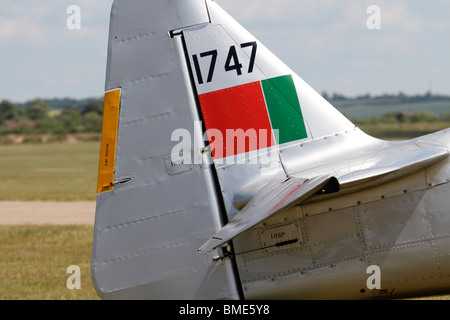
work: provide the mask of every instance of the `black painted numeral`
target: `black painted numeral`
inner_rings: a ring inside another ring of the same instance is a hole
[[[239,60],[236,50],[236,48],[233,44],[229,49],[225,63],[224,68],[226,72],[236,71],[237,75],[242,75],[242,65]],[[201,58],[211,56],[210,64],[206,81],[208,83],[212,81],[217,60],[218,54],[218,50],[210,50],[212,51],[203,52],[199,54]],[[247,69],[247,73],[251,73],[253,72],[256,56],[257,47],[257,43],[255,41],[251,42],[243,43],[239,46],[243,49],[251,46],[251,51],[248,70]],[[193,62],[199,85],[204,83],[204,81],[199,61],[197,54],[192,55]]]
[[[242,66],[243,65],[239,63],[239,60],[237,55],[235,46],[231,46],[229,50],[228,54],[224,68],[225,68],[225,71],[229,71],[236,70],[237,74],[238,75],[242,75],[242,70],[241,72]],[[231,64],[231,60],[233,60],[233,64]]]
[[[257,45],[256,41],[252,41],[254,42],[250,42],[241,44],[241,48],[245,48],[251,46],[252,48],[249,65],[248,72],[248,73],[252,73],[253,72],[253,68],[255,61],[256,55]]]
[[[207,56],[211,56],[211,58],[209,70],[207,80],[207,82],[211,82],[212,80],[213,75],[216,62],[217,58],[217,50],[214,50],[206,52],[200,53],[200,57],[202,58]],[[194,66],[196,70],[197,75],[199,84],[203,84],[203,77],[202,77],[197,55],[193,55]]]

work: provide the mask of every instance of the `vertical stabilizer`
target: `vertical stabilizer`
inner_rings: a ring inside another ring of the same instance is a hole
[[[99,170],[99,179],[92,261],[92,276],[95,287],[101,298],[108,299],[232,299],[240,297],[236,277],[230,260],[211,265],[212,257],[199,256],[197,248],[221,226],[221,202],[216,192],[213,168],[191,163],[174,163],[170,156],[175,143],[171,140],[172,132],[183,127],[200,148],[204,147],[200,130],[196,126],[200,119],[187,65],[182,37],[170,35],[172,30],[208,23],[209,18],[205,2],[197,0],[162,1],[158,0],[115,0],[111,14],[106,81],[105,112]]]

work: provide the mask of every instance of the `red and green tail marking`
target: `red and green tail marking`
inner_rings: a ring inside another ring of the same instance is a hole
[[[244,148],[237,146],[237,141],[215,142],[223,144],[223,157],[256,150],[306,138],[307,134],[295,86],[291,76],[287,75],[250,83],[199,95],[199,99],[205,124],[207,130],[212,129],[219,130],[226,140],[227,131],[240,130],[251,134],[246,139],[257,139],[257,144],[246,143]],[[274,137],[273,129],[278,129],[278,137]],[[212,137],[209,137],[211,145],[213,144]]]

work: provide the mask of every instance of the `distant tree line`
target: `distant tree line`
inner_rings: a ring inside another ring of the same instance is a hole
[[[35,99],[24,104],[20,105],[7,100],[0,101],[0,134],[13,133],[29,134],[30,133],[44,134],[48,133],[57,134],[65,134],[83,132],[101,132],[103,109],[103,99],[94,99],[86,100],[85,104],[79,105],[67,105],[63,107],[53,107],[45,101],[40,99]]]
[[[36,99],[23,103],[16,103],[6,100],[0,101],[0,134],[13,133],[29,134],[33,133],[42,134],[50,133],[55,134],[66,134],[84,132],[101,132],[103,111],[103,98],[71,99],[65,98],[63,99]],[[387,94],[372,96],[368,93],[351,98],[337,93],[330,94],[322,92],[323,97],[337,107],[348,105],[380,105],[393,102],[408,103],[442,100],[450,101],[450,96],[435,95],[429,92],[422,95],[407,96],[401,92],[397,94]],[[354,119],[357,123],[378,122],[386,123],[401,122],[421,122],[450,121],[450,112],[439,116],[429,112],[425,111],[413,113],[393,112],[385,114],[380,118],[363,120]]]
[[[359,125],[370,124],[378,124],[382,123],[386,124],[403,123],[427,123],[446,122],[450,122],[450,112],[444,113],[440,115],[437,115],[429,111],[419,111],[417,112],[388,112],[384,114],[380,117],[363,119],[353,119],[354,123]]]
[[[437,94],[432,94],[431,92],[427,92],[423,94],[407,95],[402,92],[395,94],[390,94],[386,93],[378,95],[373,96],[369,93],[364,94],[353,97],[349,97],[342,94],[336,93],[329,94],[325,91],[321,93],[322,97],[332,103],[346,102],[353,101],[358,101],[358,103],[363,104],[365,102],[372,105],[381,104],[388,102],[411,103],[421,102],[428,101],[441,101],[443,100],[450,101],[450,96],[441,95]]]

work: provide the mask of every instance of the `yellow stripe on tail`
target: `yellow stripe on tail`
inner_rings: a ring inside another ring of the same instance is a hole
[[[114,173],[117,137],[118,131],[118,124],[120,103],[121,89],[105,92],[102,129],[98,176],[97,193],[99,193],[113,190]]]

